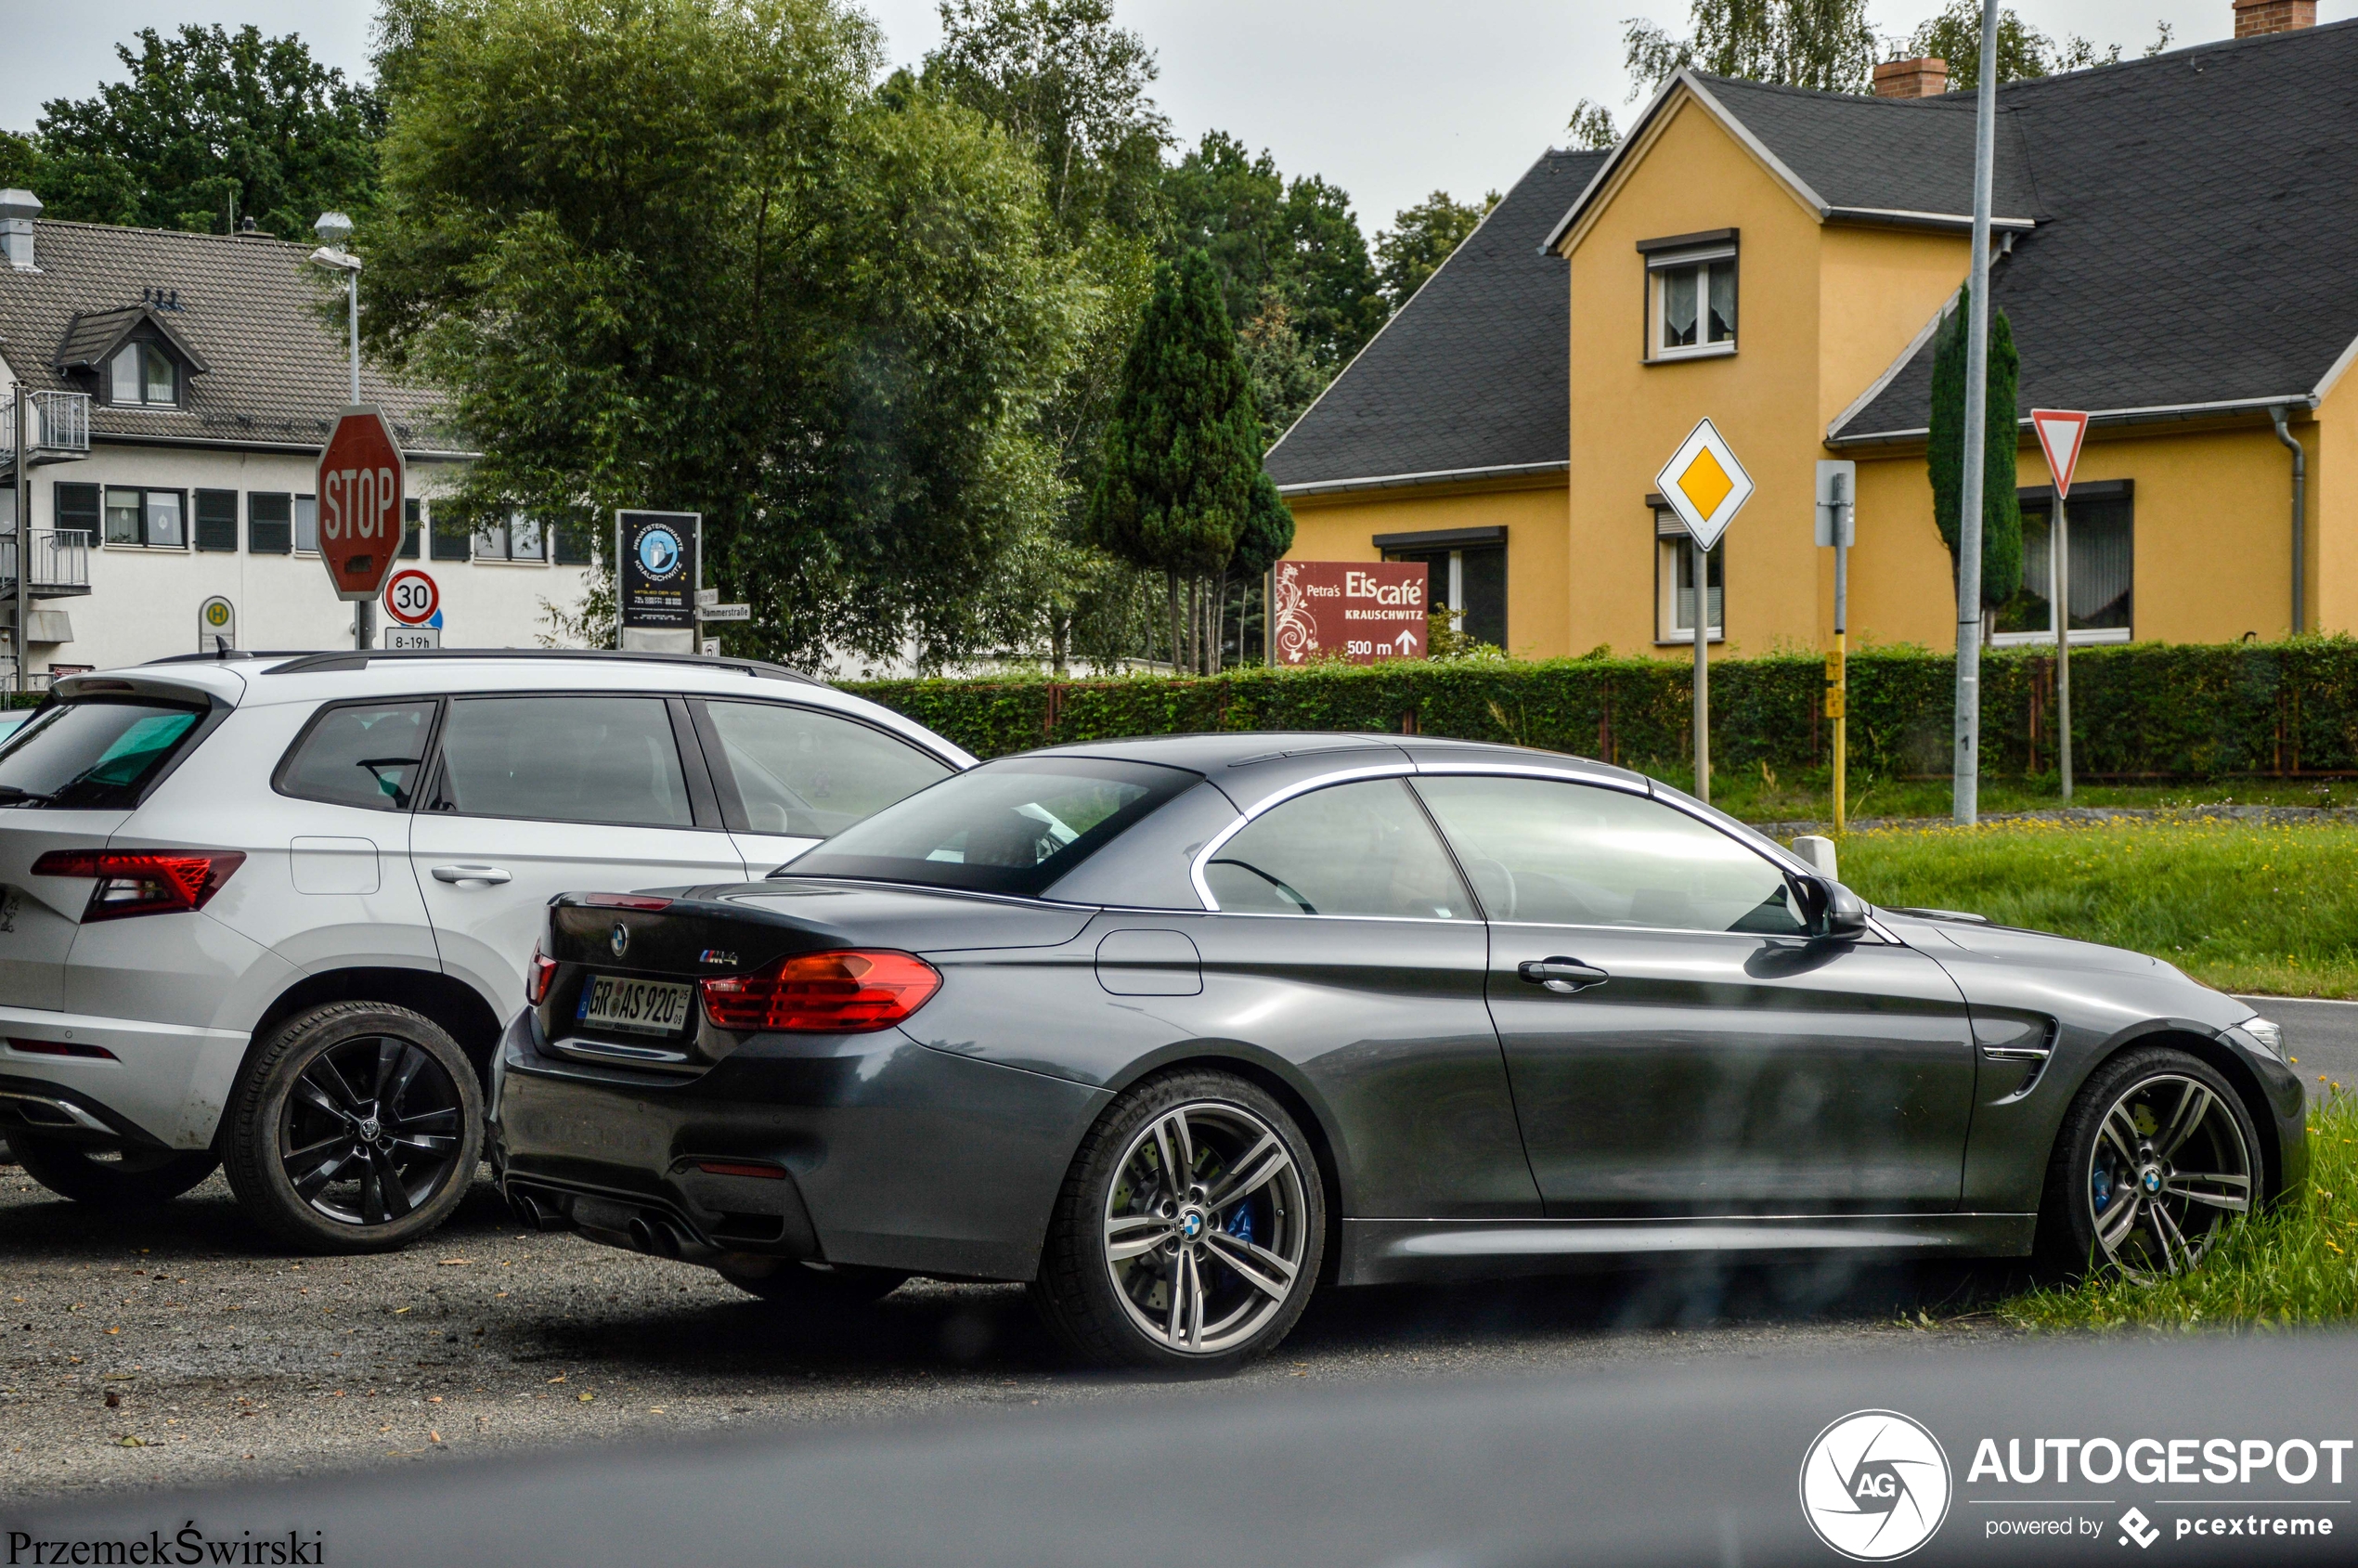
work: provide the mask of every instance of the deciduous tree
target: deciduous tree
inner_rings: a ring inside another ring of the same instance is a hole
[[[1377,268],[1384,296],[1393,311],[1397,311],[1472,231],[1501,198],[1496,190],[1487,193],[1479,206],[1458,202],[1445,191],[1435,190],[1422,202],[1396,214],[1393,228],[1379,233],[1375,242]]]
[[[313,220],[328,208],[363,214],[373,202],[382,114],[375,93],[318,64],[297,35],[266,39],[257,28],[184,25],[169,37],[148,28],[116,51],[129,80],[103,84],[93,97],[46,101],[37,126],[42,196],[49,217],[223,233],[246,215],[281,238],[307,239]]]
[[[465,499],[522,506],[552,522],[602,529],[615,505],[659,505],[704,512],[709,584],[754,604],[754,621],[731,636],[738,649],[801,661],[848,653],[937,662],[991,643],[997,633],[978,590],[1056,499],[1054,462],[1036,417],[1064,373],[1082,301],[1069,269],[1044,247],[1042,178],[1031,159],[972,111],[926,94],[891,105],[875,93],[879,49],[872,23],[835,0],[415,0],[398,59],[380,221],[365,229],[364,322],[378,354],[444,388],[451,415],[484,456],[468,473]]]

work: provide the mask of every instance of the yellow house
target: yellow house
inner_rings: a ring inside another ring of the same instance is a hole
[[[1971,96],[1846,97],[1682,72],[1665,86],[1542,237],[1564,268],[1565,430],[1561,477],[1417,473],[1363,452],[1356,475],[1312,472],[1379,382],[1380,337],[1270,455],[1270,469],[1297,512],[1297,557],[1363,559],[1412,547],[1415,535],[1502,529],[1510,653],[1686,652],[1692,640],[1691,559],[1652,477],[1699,418],[1712,417],[1758,486],[1708,568],[1706,629],[1726,652],[1822,646],[1833,628],[1832,552],[1813,545],[1815,462],[1847,456],[1859,465],[1850,623],[1855,641],[1950,645],[1956,622],[1950,557],[1936,529],[1924,456],[1933,339],[1969,267],[1974,117]],[[2027,420],[2031,407],[2080,408],[2094,416],[2069,503],[2072,641],[2217,641],[2358,628],[2358,395],[2344,375],[2358,349],[2358,144],[2339,133],[2358,60],[2358,23],[2225,42],[2001,89],[1991,293],[2019,347],[2024,579],[1987,620],[1991,641],[2052,642],[2048,534],[2053,488]],[[1882,90],[1939,84],[1938,62],[1904,62],[1878,72]],[[1455,256],[1384,334],[1414,343],[1417,312],[1461,263]],[[1461,400],[1435,384],[1421,405],[1437,422]],[[1491,353],[1502,379],[1526,356]],[[1535,402],[1546,377],[1522,369]]]

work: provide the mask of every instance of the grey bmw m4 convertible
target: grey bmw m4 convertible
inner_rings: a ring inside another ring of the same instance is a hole
[[[1678,1254],[2044,1255],[2056,1265],[2155,1274],[2195,1267],[2222,1228],[2306,1178],[2303,1094],[2274,1025],[2155,958],[1936,912],[1873,908],[1751,828],[1639,774],[1553,753],[1425,739],[1241,732],[1074,745],[1004,758],[938,783],[751,884],[559,898],[494,1076],[493,1151],[503,1190],[527,1222],[711,1267],[755,1295],[792,1303],[875,1297],[911,1276],[1028,1282],[1047,1321],[1081,1356],[1105,1363],[1205,1368],[1242,1364],[1282,1340],[1320,1285],[1525,1274]]]

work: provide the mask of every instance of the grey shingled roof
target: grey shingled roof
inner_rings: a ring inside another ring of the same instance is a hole
[[[1605,160],[1602,152],[1549,150],[1269,451],[1264,466],[1281,488],[1563,463],[1568,457],[1568,285],[1566,262],[1537,248],[1550,225]]]
[[[0,266],[0,350],[13,373],[34,390],[84,390],[59,373],[57,364],[87,338],[128,330],[123,312],[139,312],[163,298],[155,318],[201,359],[206,370],[188,378],[183,406],[177,412],[110,408],[94,399],[90,421],[93,439],[199,441],[253,447],[317,447],[350,395],[343,333],[320,312],[330,281],[304,264],[306,248],[264,237],[210,235],[43,221],[34,224],[34,272]],[[406,450],[448,452],[461,444],[437,427],[433,401],[423,391],[380,376],[363,363],[362,397],[382,406]]]
[[[1924,99],[1889,99],[1831,94],[1698,74],[1695,80],[1835,213],[1912,213],[1971,219],[1976,105],[1971,95],[1956,94]],[[1992,214],[1997,218],[2035,219],[2038,200],[2019,136],[2002,114],[1995,141]]]
[[[2358,333],[2358,21],[2329,26],[2234,41],[2002,88],[2001,99],[2025,147],[2040,201],[2039,226],[1992,268],[1991,302],[2007,313],[2021,360],[2020,410],[2052,406],[2104,413],[2300,397],[2316,390]],[[1833,435],[1842,443],[1914,438],[1928,425],[1931,349],[1928,338],[1871,400],[1838,421]]]

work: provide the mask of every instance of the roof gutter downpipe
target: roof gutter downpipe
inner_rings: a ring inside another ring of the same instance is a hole
[[[2291,452],[2291,602],[2290,630],[2294,637],[2301,635],[2304,628],[2305,586],[2305,449],[2289,431],[2285,406],[2277,405],[2269,409],[2276,436]]]

